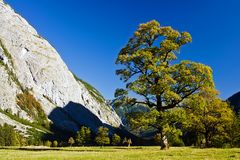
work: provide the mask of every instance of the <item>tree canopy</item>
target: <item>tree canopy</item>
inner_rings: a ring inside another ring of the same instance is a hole
[[[139,26],[137,30],[124,48],[122,48],[115,63],[121,65],[121,69],[117,69],[116,73],[126,84],[125,89],[117,89],[115,93],[116,98],[120,104],[124,103],[131,104],[144,104],[150,107],[156,107],[157,110],[162,111],[178,106],[182,101],[194,93],[198,91],[201,87],[214,85],[212,78],[212,72],[211,68],[202,64],[189,61],[182,61],[176,64],[177,56],[180,52],[180,48],[184,45],[192,41],[191,35],[187,32],[179,32],[169,27],[162,27],[157,21],[153,20]],[[131,91],[144,98],[140,101],[135,98],[128,96],[129,91]]]
[[[122,48],[117,58],[116,63],[122,67],[115,72],[119,75],[121,80],[126,84],[124,88],[117,89],[115,93],[115,106],[128,105],[144,105],[150,107],[150,115],[148,115],[149,119],[145,116],[149,113],[139,114],[144,115],[145,121],[154,126],[161,134],[164,130],[163,126],[169,125],[167,123],[160,125],[153,125],[153,123],[166,122],[164,114],[168,110],[177,107],[181,107],[183,101],[193,95],[199,92],[200,89],[204,87],[214,87],[214,83],[212,77],[212,71],[210,67],[202,64],[185,60],[180,62],[177,61],[177,57],[180,52],[181,47],[191,42],[192,40],[191,35],[187,32],[180,32],[169,26],[162,26],[155,20],[142,24],[141,23],[133,36],[128,42],[125,47]],[[166,136],[162,134],[162,139]]]
[[[112,140],[112,145],[119,145],[121,141],[121,137],[115,133],[114,135],[113,133]]]
[[[108,128],[104,127],[103,128],[102,126],[98,128],[97,136],[95,138],[95,142],[99,145],[103,146],[104,145],[110,144],[110,138],[108,136],[109,132],[108,134]]]
[[[186,120],[184,124],[188,131],[193,131],[197,133],[199,137],[200,136],[204,137],[204,143],[206,147],[210,147],[214,142],[214,138],[217,138],[218,140],[222,139],[222,142],[226,141],[228,139],[232,138],[231,132],[234,132],[233,128],[235,123],[235,115],[233,111],[226,102],[225,102],[218,98],[218,92],[215,90],[210,88],[206,88],[199,93],[199,94],[192,96],[192,98],[187,101],[185,111],[186,109]],[[236,134],[234,135],[238,135],[240,134]],[[227,131],[230,130],[229,132]]]
[[[91,139],[91,132],[90,128],[88,128],[84,126],[83,125],[77,133],[76,137],[76,141],[77,145],[81,146],[86,144],[89,143],[90,143]]]

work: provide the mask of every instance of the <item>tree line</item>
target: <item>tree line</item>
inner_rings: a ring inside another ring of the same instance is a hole
[[[116,146],[121,145],[130,146],[132,143],[130,138],[123,137],[125,138],[123,139],[117,134],[116,133],[111,136],[110,137],[108,128],[102,126],[98,128],[98,132],[95,136],[90,129],[90,128],[83,126],[80,129],[76,134],[75,136],[70,136],[67,141],[56,139],[51,141],[46,139],[44,140],[41,135],[35,135],[40,133],[39,132],[35,133],[31,133],[32,135],[23,136],[24,134],[17,131],[15,127],[12,126],[5,123],[6,124],[0,125],[0,146],[26,146],[30,145],[43,146],[53,147],[74,146],[89,146],[96,145],[100,146],[111,145]]]
[[[108,128],[102,126],[98,128],[98,131],[96,135],[94,137],[93,135],[90,129],[90,128],[84,126],[83,125],[77,133],[75,137],[70,137],[68,140],[68,144],[71,146],[83,146],[96,145],[101,146],[110,145],[114,146],[123,145],[130,146],[132,143],[131,139],[126,137],[125,136],[123,140],[118,134],[114,133],[111,137],[109,134],[109,132]]]

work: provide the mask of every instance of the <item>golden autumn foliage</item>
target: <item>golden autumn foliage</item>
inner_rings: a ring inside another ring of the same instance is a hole
[[[49,123],[47,119],[47,117],[43,110],[41,105],[30,92],[25,90],[23,93],[18,94],[17,97],[16,102],[17,100],[17,105],[23,110],[31,117],[35,120],[35,122],[47,128],[49,127]]]
[[[139,115],[130,118],[135,124],[144,125],[149,125],[157,130],[162,135],[162,139],[166,139],[165,136],[171,130],[171,123],[167,115],[172,112],[165,112],[171,109],[178,107],[181,107],[182,103],[193,95],[198,93],[200,89],[207,87],[214,88],[214,83],[212,77],[212,72],[211,68],[203,64],[185,60],[180,62],[176,61],[180,52],[181,47],[193,41],[189,32],[180,32],[169,26],[161,26],[157,21],[153,20],[152,21],[139,25],[133,36],[129,40],[125,47],[123,47],[118,55],[116,62],[120,67],[116,72],[116,73],[125,84],[125,88],[117,89],[115,93],[115,106],[124,106],[143,105],[149,107],[149,113],[136,113]],[[161,143],[162,148],[165,148],[165,144]]]
[[[218,92],[214,89],[208,88],[203,89],[198,95],[194,95],[192,98],[187,101],[185,105],[186,115],[186,120],[184,123],[185,127],[188,131],[192,131],[197,133],[199,137],[203,136],[204,144],[207,148],[208,147],[212,146],[216,138],[222,143],[230,140],[232,144],[234,140],[231,133],[235,132],[234,127],[235,122],[236,124],[236,119],[235,115],[233,111],[227,103],[218,98]],[[240,134],[234,134],[239,135]]]

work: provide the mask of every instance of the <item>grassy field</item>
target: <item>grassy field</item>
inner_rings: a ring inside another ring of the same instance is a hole
[[[129,148],[123,147],[102,147],[104,148],[96,147],[79,147],[77,148],[73,147],[71,148],[59,148],[48,150],[30,150],[20,149],[14,148],[0,149],[0,159],[3,160],[64,160],[194,160],[213,160],[240,159],[240,149],[235,148],[233,149],[200,149],[183,147],[179,148],[171,148],[168,150],[159,150],[159,147],[133,147]]]

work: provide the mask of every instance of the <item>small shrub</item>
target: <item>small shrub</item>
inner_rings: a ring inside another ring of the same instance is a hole
[[[51,141],[47,140],[46,142],[45,140],[44,146],[51,147],[52,143]]]
[[[128,145],[126,146],[130,147],[132,143],[132,141],[130,137],[129,139],[125,137],[123,141],[123,144]]]
[[[54,147],[58,147],[58,141],[54,140],[52,146]]]
[[[70,137],[68,141],[68,143],[70,146],[71,147],[75,142],[73,138],[74,137]]]

